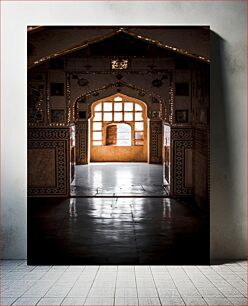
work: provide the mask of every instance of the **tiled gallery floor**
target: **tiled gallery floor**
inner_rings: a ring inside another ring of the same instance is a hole
[[[2,261],[1,268],[1,305],[82,305],[169,305],[247,305],[247,262],[239,262],[223,265],[201,266],[27,266],[25,261]]]
[[[36,265],[45,264],[63,264],[67,265],[74,264],[87,265],[91,264],[106,265],[112,264],[121,265],[125,264],[132,265],[144,264],[148,265],[169,264],[177,265],[186,264],[209,264],[209,219],[208,214],[204,214],[196,207],[190,204],[170,198],[71,198],[67,199],[41,198],[28,198],[28,263]]]
[[[160,196],[167,195],[168,193],[165,186],[163,186],[163,170],[162,165],[157,164],[139,163],[131,163],[127,162],[117,163],[114,162],[110,163],[92,163],[85,165],[77,165],[75,168],[75,179],[72,184],[71,189],[71,195],[74,196],[120,196]]]

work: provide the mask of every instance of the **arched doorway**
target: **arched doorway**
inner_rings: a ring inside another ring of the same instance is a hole
[[[148,134],[147,129],[148,127],[147,108],[145,103],[137,99],[120,94],[117,94],[94,102],[91,106],[90,131],[89,143],[90,153],[90,162],[148,162]]]
[[[165,144],[163,135],[164,125],[166,118],[166,106],[162,99],[152,94],[146,94],[141,101],[134,88],[130,86],[130,94],[117,91],[110,87],[111,91],[99,91],[99,95],[93,91],[83,96],[77,98],[72,114],[75,119],[76,129],[76,148],[77,154],[76,179],[72,186],[72,195],[114,196],[148,196],[154,195],[159,196],[168,195],[168,175],[163,174],[165,163]],[[170,163],[166,163],[167,168],[170,167]]]
[[[142,103],[146,108],[147,120],[147,161],[151,164],[161,164],[163,157],[163,123],[171,124],[171,116],[173,100],[169,96],[168,100],[153,91],[127,83],[123,81],[109,83],[99,88],[93,89],[77,97],[71,107],[70,114],[71,122],[75,122],[76,128],[76,165],[84,165],[90,163],[90,135],[91,137],[90,119],[92,116],[92,106],[97,102],[108,99],[111,97],[120,95],[132,100],[136,99]]]

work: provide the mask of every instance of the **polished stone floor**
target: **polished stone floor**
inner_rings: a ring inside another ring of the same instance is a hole
[[[44,198],[28,198],[28,263],[33,264],[119,264],[148,264],[152,265],[163,264],[209,264],[209,216],[203,214],[195,207],[188,203],[184,203],[170,198],[99,198],[72,198],[68,199]]]
[[[247,305],[247,261],[231,263],[223,265],[201,266],[115,266],[27,266],[26,261],[6,260],[1,262],[1,298],[0,305],[23,305],[27,306],[42,305],[73,305],[90,306],[94,305],[123,306],[130,305],[145,306],[152,305],[156,306],[189,305],[199,306],[204,305],[236,305],[243,306]]]
[[[166,186],[163,186],[163,172],[162,165],[143,163],[126,163],[91,163],[87,165],[76,165],[75,179],[72,183],[71,188],[71,195],[74,196],[136,196],[163,196],[168,194]]]

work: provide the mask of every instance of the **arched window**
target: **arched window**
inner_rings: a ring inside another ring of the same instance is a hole
[[[95,146],[109,145],[120,146],[140,146],[144,145],[144,120],[146,117],[145,108],[141,103],[129,101],[124,100],[121,96],[115,96],[112,101],[107,100],[99,102],[93,107],[92,130],[92,145]]]
[[[123,123],[119,123],[115,124],[112,124],[107,126],[106,129],[106,145],[126,146],[131,146],[132,144],[131,131],[131,127],[129,124]]]

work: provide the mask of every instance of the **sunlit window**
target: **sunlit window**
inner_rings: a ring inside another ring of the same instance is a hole
[[[115,102],[124,100],[121,98],[123,97],[118,96],[114,98],[114,100]]]
[[[143,112],[135,112],[135,121],[142,121],[143,120],[142,113]]]
[[[93,145],[96,146],[101,146],[102,145],[102,141],[93,141]]]
[[[125,101],[121,96],[116,96],[113,100],[109,99],[109,100],[100,102],[95,105],[93,109],[92,128],[92,145],[95,146],[105,145],[108,146],[140,146],[144,145],[144,118],[146,118],[145,110],[144,106],[140,103],[133,102],[129,101]]]
[[[93,125],[93,130],[96,131],[101,131],[102,129],[102,123],[100,122],[94,122]]]
[[[112,112],[104,112],[104,119],[102,120],[106,121],[110,121],[108,122],[112,121]]]
[[[133,121],[133,113],[129,113],[125,112],[124,115],[124,121]]]
[[[114,110],[117,111],[122,111],[122,103],[114,103]]]
[[[102,132],[99,132],[93,131],[93,140],[102,140]]]
[[[100,103],[95,106],[95,111],[101,111],[102,109],[102,104]]]
[[[115,112],[114,115],[114,121],[122,121],[123,119],[123,113],[121,112],[122,113],[118,112]]]
[[[143,122],[135,122],[135,131],[143,131],[144,130],[144,126]]]
[[[132,111],[133,109],[133,103],[131,103],[125,102],[124,105],[124,110],[127,111]]]
[[[135,132],[135,139],[138,140],[143,140],[144,138],[144,132]]]
[[[130,146],[132,145],[131,140],[131,126],[128,124],[123,123],[119,123],[117,126],[117,145],[122,146]]]
[[[106,102],[103,104],[104,110],[105,111],[112,111],[112,103]]]
[[[96,112],[94,116],[94,119],[92,120],[97,121],[102,121],[102,113]]]
[[[106,145],[126,146],[130,146],[132,145],[131,140],[131,126],[127,124],[123,123],[118,123],[114,125],[107,126],[106,131]]]

